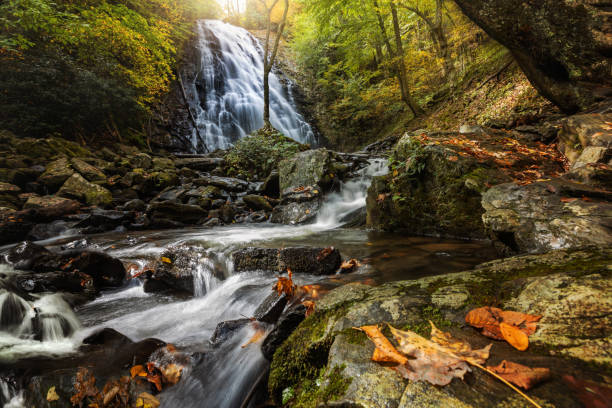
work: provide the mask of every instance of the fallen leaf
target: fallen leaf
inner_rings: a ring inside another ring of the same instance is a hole
[[[372,358],[373,361],[384,362],[393,362],[399,364],[406,364],[409,360],[397,351],[397,350],[383,334],[376,325],[372,325],[368,326],[363,326],[355,329],[365,332],[372,342],[375,344],[376,348]]]
[[[56,387],[55,386],[51,386],[53,387],[50,387],[47,393],[46,400],[50,402],[57,401],[60,399],[60,398],[56,391]]]
[[[502,322],[500,325],[500,329],[503,337],[509,344],[515,348],[520,351],[524,351],[528,348],[529,344],[528,335],[515,326],[510,325],[506,323]]]
[[[578,200],[578,198],[573,198],[563,197],[559,200],[561,200],[561,202],[566,203],[570,203]]]
[[[487,306],[471,310],[466,316],[466,323],[474,327],[482,329],[482,334],[488,337],[498,340],[505,340],[509,342],[508,337],[522,348],[526,340],[528,346],[528,336],[534,333],[537,329],[537,323],[541,318],[541,316],[533,315],[512,311],[504,311],[498,308],[490,307]],[[515,328],[524,333],[525,338],[515,332],[510,328],[506,327],[506,335],[502,332],[501,327],[502,323]]]
[[[509,361],[504,360],[497,366],[488,366],[487,369],[499,375],[508,381],[526,390],[528,390],[539,383],[550,378],[550,369],[546,368],[533,368]]]
[[[570,375],[566,375],[562,377],[564,381],[576,394],[585,407],[592,408],[609,408],[610,401],[612,401],[612,389],[609,385],[588,381],[580,380]]]
[[[138,365],[131,367],[130,372],[131,377],[133,378],[137,376],[144,377],[148,376],[147,375],[147,372],[144,366],[142,365]]]
[[[148,382],[152,383],[156,388],[158,392],[161,392],[162,388],[162,376],[161,372],[154,363],[150,362],[146,363],[148,373],[146,378]]]
[[[173,264],[172,263],[171,259],[170,259],[166,257],[161,257],[161,262],[169,264]]]
[[[341,264],[340,269],[344,272],[350,272],[357,268],[361,266],[361,263],[357,260],[355,258],[345,261]]]
[[[458,156],[450,156],[449,155],[448,160],[452,162],[456,162],[460,159],[459,158]]]
[[[103,404],[105,406],[109,405],[112,400],[116,397],[119,392],[119,386],[114,385],[111,389],[104,393]]]
[[[479,350],[472,350],[471,345],[452,338],[450,334],[439,331],[430,321],[432,328],[432,340],[428,340],[411,331],[404,331],[396,329],[390,326],[391,331],[399,345],[398,350],[407,356],[414,357],[395,369],[404,377],[413,381],[426,381],[432,384],[441,386],[449,384],[453,378],[463,378],[466,372],[470,370],[467,362],[475,364],[482,364],[488,358],[491,345]]]
[[[149,393],[144,392],[140,394],[139,394],[136,401],[135,406],[137,408],[157,408],[161,405],[160,404],[159,400]]]
[[[248,342],[240,347],[245,348],[251,344],[253,344],[257,342],[264,337],[266,331],[262,328],[258,328],[254,335],[250,338]]]
[[[314,313],[315,308],[315,304],[313,301],[307,300],[305,301],[303,301],[302,304],[303,305],[307,308],[305,315],[307,317],[308,317],[313,313]]]
[[[278,277],[278,280],[274,287],[278,294],[280,295],[284,294],[289,297],[293,297],[296,287],[292,280],[292,272],[289,268],[287,278],[283,277]]]

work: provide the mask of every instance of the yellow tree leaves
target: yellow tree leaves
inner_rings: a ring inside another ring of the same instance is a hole
[[[498,308],[488,306],[471,310],[466,316],[465,321],[470,325],[477,328],[482,329],[482,334],[488,337],[498,340],[505,340],[514,347],[519,350],[523,351],[527,349],[529,344],[528,336],[536,332],[537,327],[537,323],[541,318],[541,316],[532,315],[511,311],[504,311]]]

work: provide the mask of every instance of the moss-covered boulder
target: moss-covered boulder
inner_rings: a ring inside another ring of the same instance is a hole
[[[106,207],[112,203],[112,195],[110,191],[103,187],[89,182],[79,174],[75,173],[64,183],[56,195],[62,197],[76,199],[89,205]]]
[[[277,404],[292,407],[336,407],[345,406],[364,408],[393,407],[480,407],[523,406],[521,401],[512,390],[480,370],[472,371],[463,380],[455,380],[443,387],[406,380],[389,368],[371,361],[374,346],[362,332],[356,331],[353,327],[385,323],[429,337],[429,320],[439,328],[479,349],[492,341],[464,323],[466,313],[474,307],[489,305],[543,316],[535,335],[531,336],[529,351],[519,352],[504,342],[495,341],[487,365],[497,365],[504,359],[530,366],[549,367],[553,373],[573,373],[581,378],[602,381],[602,376],[612,371],[612,359],[608,353],[612,340],[611,304],[606,297],[612,283],[612,249],[563,251],[504,259],[483,264],[470,271],[391,283],[376,287],[354,284],[345,285],[330,292],[317,302],[316,311],[299,325],[292,335],[275,351],[269,378],[269,391]],[[580,407],[579,399],[568,391],[560,375],[553,375],[552,379],[529,391],[529,395],[543,406]]]
[[[56,192],[64,183],[70,177],[75,173],[69,161],[66,157],[62,157],[48,164],[44,173],[39,177],[38,181],[47,187],[48,191],[51,193]]]
[[[224,158],[224,170],[230,176],[242,177],[248,180],[265,180],[272,171],[278,167],[278,163],[282,160],[291,158],[297,153],[308,148],[285,136],[277,130],[271,127],[264,127],[250,135],[237,141],[234,146],[227,151]]]
[[[70,162],[73,168],[79,173],[86,179],[91,182],[106,182],[106,177],[101,170],[79,158],[73,158]]]
[[[89,151],[77,143],[65,139],[54,137],[42,139],[26,138],[15,138],[13,144],[14,149],[18,153],[31,158],[38,163],[41,159],[48,160],[60,155],[68,157],[86,157],[92,155]]]
[[[389,174],[375,178],[368,192],[367,203],[367,222],[369,226],[389,230],[403,230],[415,234],[438,234],[446,236],[477,238],[485,238],[485,232],[481,217],[484,211],[481,206],[481,195],[491,185],[511,180],[493,165],[479,162],[476,158],[458,155],[453,149],[434,144],[426,144],[416,139],[411,135],[406,135],[398,142],[391,159]]]

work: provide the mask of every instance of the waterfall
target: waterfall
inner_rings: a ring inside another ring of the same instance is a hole
[[[203,143],[209,151],[228,148],[231,144],[263,126],[263,50],[257,39],[246,30],[217,20],[200,20],[197,25],[198,44],[197,42],[198,61],[195,75],[184,84],[196,121],[200,137],[204,140],[198,140],[198,133],[194,128],[192,136],[192,143],[195,149]],[[272,72],[269,77],[270,89],[270,117],[272,125],[286,135],[301,143],[316,144],[316,140],[313,130],[296,108],[292,93],[292,82],[277,72]]]

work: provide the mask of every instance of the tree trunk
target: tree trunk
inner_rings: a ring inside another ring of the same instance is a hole
[[[284,0],[285,7],[281,22],[277,30],[276,36],[272,52],[270,53],[271,18],[272,11],[278,2],[279,0],[273,2],[271,7],[267,8],[265,0],[260,0],[267,9],[267,26],[266,39],[264,51],[264,69],[263,76],[264,98],[264,111],[263,116],[264,122],[264,126],[271,127],[270,118],[270,100],[269,79],[269,75],[275,62],[279,47],[281,37],[282,37],[286,23],[289,6],[289,0]]]
[[[609,11],[609,0],[577,0],[573,1],[543,0],[528,2],[521,2],[518,7],[516,0],[454,0],[468,17],[486,31],[489,35],[509,49],[528,78],[539,92],[567,113],[586,110],[599,100],[612,97],[612,37],[609,33],[612,26],[612,15]]]
[[[403,100],[411,110],[415,116],[425,113],[423,111],[414,100],[411,95],[409,89],[406,76],[406,71],[404,57],[405,57],[402,43],[401,34],[397,12],[397,9],[394,1],[391,1],[390,4],[392,15],[396,46],[397,56],[396,54],[397,62],[398,75],[400,82],[400,88]]]

